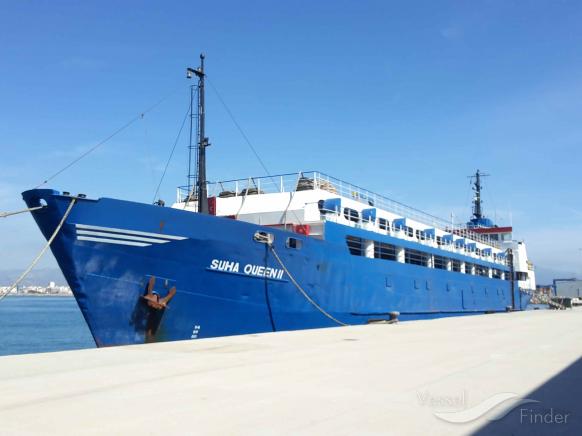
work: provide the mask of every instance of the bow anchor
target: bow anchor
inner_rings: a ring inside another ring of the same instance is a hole
[[[154,288],[156,280],[155,276],[151,276],[148,282],[147,289],[147,293],[141,297],[146,301],[148,307],[157,310],[163,310],[167,308],[170,301],[176,293],[176,287],[174,286],[170,289],[168,293],[165,297],[161,297],[158,293],[154,291]]]

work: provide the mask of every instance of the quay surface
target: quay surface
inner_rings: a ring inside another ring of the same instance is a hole
[[[450,318],[385,325],[373,325],[275,333],[101,349],[0,357],[0,433],[5,434],[289,434],[399,434],[582,434],[582,309],[559,311],[538,311]],[[495,422],[504,410],[510,413]]]

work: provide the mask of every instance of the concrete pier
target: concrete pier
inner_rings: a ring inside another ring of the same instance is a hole
[[[561,311],[540,311],[461,317],[403,323],[288,332],[90,350],[4,357],[0,358],[0,434],[219,434],[337,434],[502,434],[582,434],[582,310]]]

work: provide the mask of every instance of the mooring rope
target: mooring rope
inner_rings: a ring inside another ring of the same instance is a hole
[[[283,269],[291,281],[308,302],[316,308],[320,312],[328,318],[336,323],[341,326],[348,326],[349,324],[344,323],[340,321],[331,315],[315,302],[299,284],[291,274],[282,261],[275,250],[273,244],[272,243],[268,244],[268,245],[274,256],[279,264]]]
[[[30,265],[18,278],[4,293],[0,295],[0,301],[6,297],[11,291],[19,285],[35,266],[52,243],[61,229],[65,221],[69,215],[77,199],[73,197],[66,211],[58,225],[52,235],[49,239],[46,244],[39,253]]]
[[[44,208],[45,206],[36,206],[38,207],[29,208],[16,211],[8,212],[0,212],[0,218],[5,218],[9,216],[15,215],[23,213],[30,212]]]

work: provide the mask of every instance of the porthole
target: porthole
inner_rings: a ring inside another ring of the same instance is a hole
[[[288,237],[286,243],[287,248],[297,249],[301,249],[302,247],[302,241],[299,239],[291,237]]]

